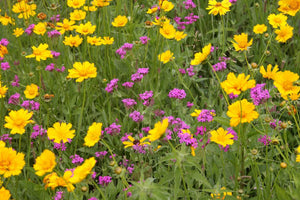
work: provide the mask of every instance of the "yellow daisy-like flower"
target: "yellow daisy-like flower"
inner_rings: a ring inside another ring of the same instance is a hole
[[[87,42],[92,45],[97,46],[103,45],[102,44],[102,38],[100,37],[92,36],[94,37],[87,36]]]
[[[0,191],[0,195],[2,200],[9,200],[11,196],[10,191],[5,189],[4,187],[1,187]]]
[[[102,127],[102,123],[98,123],[94,122],[89,128],[87,134],[84,139],[84,145],[90,147],[94,146],[100,139],[102,133],[101,132]]]
[[[162,37],[168,38],[166,39],[171,39],[175,37],[176,30],[173,25],[165,23],[163,23],[163,25],[160,29],[160,34],[164,36]]]
[[[104,45],[109,45],[113,44],[114,40],[114,38],[113,37],[109,38],[111,37],[103,37],[103,39],[101,39],[101,43]]]
[[[90,158],[85,160],[83,164],[75,168],[74,172],[73,170],[73,176],[68,180],[72,183],[75,184],[80,182],[86,178],[86,176],[90,174],[96,163],[96,161],[94,157],[92,157]]]
[[[82,8],[86,11],[90,11],[93,12],[97,11],[98,8],[95,6],[85,6]]]
[[[116,27],[123,27],[127,24],[128,20],[126,16],[124,16],[118,15],[114,20],[112,23],[113,26]]]
[[[39,89],[37,85],[35,84],[30,84],[32,85],[27,85],[25,90],[24,93],[26,98],[29,99],[33,99],[37,96],[39,95],[38,89]]]
[[[230,0],[223,0],[222,2],[218,2],[215,0],[209,0],[208,7],[205,9],[210,10],[209,13],[209,14],[218,15],[216,14],[224,15],[231,10],[230,9],[230,8],[232,4],[228,1]]]
[[[56,174],[58,173],[52,172],[52,173],[45,176],[43,180],[43,181],[45,184],[45,189],[49,187],[53,190],[57,187],[61,186],[62,187],[66,187],[68,191],[68,192],[72,192],[75,188],[71,182],[70,183],[70,179],[73,174],[71,171],[66,171],[63,176],[64,177],[60,177]]]
[[[282,26],[286,24],[287,22],[286,23],[287,19],[287,15],[286,17],[285,15],[281,13],[279,14],[270,14],[267,19],[268,19],[270,25],[274,28],[279,28],[277,27]]]
[[[46,30],[47,26],[47,23],[45,22],[39,22],[38,24],[34,26],[33,32],[38,35],[44,35],[47,29]]]
[[[69,141],[69,139],[73,139],[75,135],[75,130],[69,130],[72,128],[72,124],[70,123],[67,124],[63,122],[61,123],[57,122],[53,124],[53,128],[48,128],[47,133],[48,137],[50,140],[54,140],[55,143],[61,143],[61,142],[65,143]]]
[[[231,118],[230,121],[230,126],[235,127],[239,124],[242,123],[249,123],[255,119],[257,119],[259,115],[258,112],[255,111],[255,106],[253,103],[249,102],[246,99],[242,99],[244,100],[234,102],[234,103],[229,106],[228,107],[227,116]]]
[[[158,7],[156,6],[152,8],[150,8],[147,10],[147,14],[152,14],[158,11]]]
[[[222,194],[215,192],[216,193],[211,193],[211,197],[215,199],[221,199],[222,197],[222,200],[224,200],[228,194],[228,196],[232,196],[232,192],[223,192]],[[226,190],[226,187],[222,187],[221,190],[222,192],[222,190]]]
[[[279,11],[292,16],[295,16],[296,14],[300,9],[300,0],[280,0],[278,3],[279,7],[278,9]]]
[[[174,37],[176,41],[179,41],[183,39],[188,35],[186,34],[182,31],[183,32],[179,31],[177,31],[176,30],[175,35]]]
[[[70,13],[70,20],[75,21],[79,21],[85,19],[86,15],[86,12],[82,10],[74,10],[74,11]]]
[[[33,16],[37,13],[35,11],[37,6],[35,5],[37,4],[27,4],[27,1],[21,1],[13,5],[12,11],[15,13],[21,13],[18,16],[18,18],[22,18],[27,19],[31,16]]]
[[[293,34],[293,29],[295,29],[287,24],[284,25],[279,27],[281,28],[276,30],[275,31],[276,35],[277,33],[277,37],[275,38],[278,42],[285,43],[288,39],[292,38]]]
[[[13,35],[15,35],[17,37],[21,36],[24,32],[25,31],[21,28],[17,28],[13,30]]]
[[[24,156],[26,156],[22,153],[18,153],[14,150],[11,148],[1,147],[0,150],[0,175],[3,175],[4,178],[7,178],[11,176],[19,175],[25,165]]]
[[[158,26],[162,26],[161,27],[165,24],[170,24],[170,19],[166,18],[168,17],[163,16],[159,18],[155,18],[154,20],[155,21],[151,23]]]
[[[264,66],[261,66],[260,68],[260,72],[263,76],[263,78],[272,79],[274,79],[275,76],[278,70],[279,70],[278,65],[275,65],[272,71],[272,65],[270,64],[268,65],[267,66],[267,70],[265,70]]]
[[[63,22],[57,22],[57,27],[54,28],[59,31],[62,35],[63,34],[67,31],[73,31],[71,30],[75,29],[75,25],[74,27],[75,21],[69,21],[68,19],[64,19]]]
[[[281,95],[281,97],[285,99],[286,100],[288,100],[288,96],[289,98],[292,93],[293,100],[298,100],[297,95],[299,91],[299,86],[295,86],[294,83],[295,82],[299,80],[299,75],[290,71],[285,71],[281,72],[277,72],[274,78],[274,86],[277,88]]]
[[[73,69],[70,69],[68,70],[69,74],[67,77],[68,78],[77,78],[76,81],[77,82],[81,82],[86,79],[91,78],[95,78],[97,75],[97,69],[94,65],[94,63],[90,63],[87,61],[86,61],[82,63],[78,62],[75,62],[73,65]]]
[[[0,82],[0,99],[5,97],[6,93],[8,89],[5,84],[3,87],[1,84],[1,80]]]
[[[234,35],[234,41],[232,41],[233,45],[234,46],[236,51],[243,51],[247,50],[247,48],[251,46],[253,41],[253,39],[250,40],[250,42],[248,42],[248,34],[243,33],[239,35]]]
[[[189,114],[193,117],[197,117],[201,114],[201,110],[195,109],[193,113]]]
[[[113,0],[94,0],[93,2],[92,0],[92,5],[99,7],[104,7],[109,5],[111,3],[109,2]]]
[[[86,24],[81,24],[78,26],[76,26],[76,32],[77,32],[83,35],[92,34],[95,32],[96,26],[97,25],[92,25],[91,22],[87,22]]]
[[[170,61],[176,58],[172,56],[174,55],[170,50],[166,50],[168,51],[162,53],[158,55],[158,59],[165,64]]]
[[[34,170],[35,170],[37,175],[39,176],[43,176],[45,173],[52,172],[52,171],[56,165],[57,164],[55,160],[56,159],[55,154],[51,151],[47,149],[45,149],[40,156],[36,158],[36,162],[33,166]]]
[[[234,139],[234,134],[233,136],[230,132],[228,135],[228,131],[223,129],[222,127],[218,128],[220,129],[214,130],[210,132],[211,136],[210,138],[211,142],[214,142],[218,144],[223,146],[224,148],[228,145],[232,145],[234,142],[233,137]]]
[[[163,136],[167,129],[169,124],[168,122],[168,118],[165,118],[162,123],[160,121],[155,124],[154,129],[152,129],[149,131],[149,135],[147,137],[151,142],[155,141],[159,139]]]
[[[81,7],[85,4],[85,0],[68,0],[67,3],[68,7],[71,7],[76,9]]]
[[[223,81],[221,84],[221,86],[227,94],[231,94],[238,95],[243,91],[245,91],[248,89],[255,87],[255,80],[249,80],[250,76],[250,75],[245,76],[245,74],[244,73],[240,74],[236,77],[234,73],[232,72],[230,72],[227,76],[227,80]]]
[[[202,48],[202,52],[199,52],[194,55],[194,59],[190,61],[192,62],[190,64],[194,66],[194,65],[198,65],[202,63],[208,56],[210,54],[211,48],[211,43],[209,43],[209,44]]]
[[[174,4],[171,2],[167,1],[163,1],[160,7],[160,8],[166,12],[170,11],[174,8]]]
[[[4,57],[4,55],[8,54],[8,50],[7,50],[6,46],[2,45],[0,45],[0,57]]]
[[[264,24],[258,24],[253,27],[253,32],[256,34],[262,34],[267,31],[267,26]]]
[[[65,38],[63,42],[65,45],[72,47],[77,47],[82,43],[83,39],[84,38],[82,38],[78,35],[77,34],[74,38],[71,34],[69,37],[65,36]]]
[[[0,22],[2,25],[7,26],[9,24],[15,25],[13,24],[15,24],[14,20],[15,21],[13,18],[8,16],[6,12],[4,16],[1,16],[0,14]]]
[[[144,137],[139,140],[138,139],[134,139],[132,136],[128,136],[128,140],[130,141],[125,141],[122,143],[126,146],[123,148],[133,147],[131,146],[137,145],[141,146],[150,145],[150,143],[148,142],[143,142],[147,139],[149,138],[145,137]]]
[[[32,118],[33,112],[28,112],[28,110],[21,109],[17,111],[10,111],[9,116],[5,116],[5,120],[6,124],[4,124],[4,127],[10,129],[11,129],[11,134],[21,134],[25,133],[25,126],[28,124],[33,122],[33,120],[29,120]]]
[[[37,47],[33,46],[32,49],[33,49],[33,53],[30,55],[26,56],[26,58],[33,58],[35,57],[37,61],[44,60],[48,59],[46,58],[51,58],[54,56],[52,55],[50,50],[47,50],[48,46],[48,44],[41,44]]]

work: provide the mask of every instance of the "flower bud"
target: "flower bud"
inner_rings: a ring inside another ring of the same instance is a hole
[[[280,165],[281,168],[284,169],[288,166],[287,165],[285,162],[281,162]]]

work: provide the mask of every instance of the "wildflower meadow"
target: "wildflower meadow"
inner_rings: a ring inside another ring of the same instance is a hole
[[[300,0],[47,0],[0,0],[0,200],[112,200],[116,199],[163,200],[211,200],[216,199],[257,200],[300,200],[300,118],[298,110],[300,103]]]

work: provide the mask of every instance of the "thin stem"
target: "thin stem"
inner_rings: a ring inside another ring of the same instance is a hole
[[[106,197],[102,190],[101,190],[97,184],[97,182],[96,184],[94,180],[92,180],[93,183],[97,189],[100,193],[104,200],[106,200]]]

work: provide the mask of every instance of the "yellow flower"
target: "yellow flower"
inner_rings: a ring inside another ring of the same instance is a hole
[[[176,58],[174,56],[173,58],[173,54],[170,50],[166,50],[168,51],[162,53],[158,55],[158,59],[165,64],[170,61]]]
[[[35,11],[37,6],[35,5],[37,4],[27,4],[27,1],[21,1],[13,5],[12,11],[15,13],[21,13],[18,16],[18,18],[22,18],[27,19],[31,16],[33,16],[37,13]]]
[[[6,124],[3,126],[6,128],[11,129],[11,134],[21,134],[25,133],[25,126],[28,124],[33,122],[33,120],[29,120],[32,118],[33,112],[28,112],[28,110],[21,109],[17,111],[10,111],[9,116],[5,116],[5,120]]]
[[[264,66],[261,66],[260,68],[260,72],[263,76],[263,78],[272,79],[274,79],[275,76],[278,70],[279,70],[278,65],[275,65],[273,70],[271,70],[272,66],[270,63],[268,66],[267,64],[267,72],[264,68]]]
[[[90,147],[94,146],[100,139],[102,133],[101,132],[102,127],[102,123],[98,123],[94,122],[89,128],[87,134],[84,139],[84,145]]]
[[[190,61],[192,62],[189,64],[194,65],[198,65],[202,63],[208,56],[210,54],[211,48],[211,43],[209,43],[209,44],[202,48],[202,52],[199,52],[194,55],[194,59]]]
[[[65,36],[65,38],[63,42],[65,45],[72,47],[77,47],[82,43],[83,39],[77,35],[74,37],[71,35],[69,37]]]
[[[79,34],[85,35],[94,33],[95,29],[96,29],[96,25],[92,25],[91,22],[87,22],[86,24],[81,24],[78,26],[76,26],[76,32],[81,33]]]
[[[55,154],[51,151],[47,149],[45,149],[40,156],[36,158],[36,162],[33,166],[34,170],[35,170],[37,175],[39,176],[43,176],[44,174],[48,172],[52,172],[52,171],[56,165],[57,164],[55,160]]]
[[[250,42],[248,42],[248,34],[243,33],[239,35],[234,35],[234,41],[232,41],[233,45],[234,46],[236,51],[243,51],[247,50],[248,47],[252,45],[253,39],[250,40]]]
[[[218,15],[216,14],[224,15],[228,12],[230,11],[231,2],[230,4],[229,0],[223,0],[222,2],[218,2],[215,0],[209,0],[209,6],[205,9],[210,10],[209,14]]]
[[[0,57],[4,57],[4,55],[8,54],[8,50],[7,50],[6,46],[2,45],[0,45]]]
[[[228,145],[232,145],[234,143],[233,139],[234,137],[235,136],[230,133],[228,135],[228,131],[223,129],[221,126],[219,129],[211,131],[210,133],[211,135],[210,139],[211,141],[223,146],[224,148]]]
[[[66,171],[63,176],[64,177],[60,177],[54,172],[53,172],[44,177],[43,181],[45,184],[45,189],[49,187],[53,190],[57,187],[61,186],[62,187],[66,187],[69,192],[72,192],[75,188],[72,183],[70,183],[69,179],[71,178],[72,174],[72,172],[70,171]]]
[[[127,24],[128,20],[126,16],[124,16],[118,15],[114,20],[112,23],[113,26],[116,27],[123,27]]]
[[[170,19],[166,18],[168,17],[162,16],[164,17],[156,18],[155,18],[154,22],[151,22],[155,25],[160,26],[162,27],[164,24],[170,24]]]
[[[158,7],[156,6],[152,8],[150,8],[148,9],[147,14],[152,14],[158,11]]]
[[[85,179],[87,175],[91,173],[92,170],[96,163],[96,161],[94,157],[92,157],[90,158],[85,160],[83,164],[75,168],[74,173],[73,171],[73,176],[69,179],[70,183],[71,183],[75,184],[80,182]]]
[[[182,31],[183,32],[177,31],[175,33],[174,39],[175,37],[175,40],[179,41],[183,39],[188,35],[186,34]]]
[[[257,119],[259,115],[255,110],[255,106],[253,103],[249,102],[245,99],[242,99],[244,100],[234,102],[234,103],[229,106],[228,107],[227,116],[231,118],[230,121],[230,126],[235,127],[239,124],[242,123],[249,123],[255,119]]]
[[[167,1],[163,1],[160,7],[160,8],[166,12],[167,12],[173,9],[174,8],[174,4],[171,2]]]
[[[46,33],[47,23],[45,22],[39,22],[38,24],[34,26],[33,32],[37,34],[38,35],[44,35],[45,31]]]
[[[68,70],[69,74],[67,77],[68,78],[77,78],[76,81],[77,82],[81,82],[86,79],[91,78],[95,78],[97,75],[97,69],[94,65],[94,63],[90,63],[87,61],[86,61],[82,63],[78,62],[75,62],[73,65],[73,69],[70,69]]]
[[[94,0],[93,2],[92,0],[92,5],[99,7],[104,7],[109,5],[110,3],[109,2],[113,0]]]
[[[151,142],[155,141],[159,139],[163,136],[167,129],[168,125],[168,118],[165,118],[162,123],[160,121],[155,124],[154,129],[152,129],[149,131],[149,135],[147,137]]]
[[[85,19],[86,16],[86,12],[81,10],[74,10],[74,11],[70,13],[70,20],[75,21],[79,21]]]
[[[92,36],[94,37],[87,36],[87,42],[92,45],[98,46],[102,45],[102,38],[100,37]]]
[[[149,138],[145,137],[144,137],[139,140],[135,139],[131,136],[128,136],[128,140],[130,141],[125,141],[122,143],[126,146],[123,148],[133,147],[131,146],[137,145],[141,146],[150,145],[150,143],[148,142],[143,142],[147,139]]]
[[[83,7],[85,11],[91,11],[92,12],[97,11],[97,7],[95,6],[85,6]]]
[[[293,34],[293,29],[295,29],[287,24],[279,27],[281,28],[276,30],[275,31],[276,35],[277,33],[277,37],[275,39],[279,42],[285,43],[288,39],[292,38]]]
[[[174,38],[175,36],[176,30],[173,25],[172,25],[168,23],[163,23],[163,25],[160,29],[160,34],[164,36],[165,38],[170,39]]]
[[[66,30],[67,31],[71,31],[75,28],[74,23],[75,25],[75,21],[69,21],[68,19],[64,19],[63,22],[57,22],[57,27],[54,28],[59,31],[60,31],[61,34],[64,34]]]
[[[13,30],[13,35],[15,35],[17,37],[21,36],[24,32],[25,31],[21,28],[17,28]]]
[[[39,95],[38,89],[39,89],[37,85],[35,84],[30,84],[32,85],[27,85],[25,90],[24,93],[26,98],[29,99],[33,99],[37,96]]]
[[[4,187],[1,187],[0,191],[0,195],[2,200],[9,200],[11,196],[10,191],[5,189]]]
[[[65,143],[69,141],[69,139],[73,139],[75,135],[75,130],[69,130],[72,128],[72,124],[70,123],[67,124],[63,122],[61,123],[57,122],[53,124],[53,128],[48,128],[47,133],[48,137],[50,140],[54,140],[55,143],[61,143],[61,142]]]
[[[71,7],[76,9],[81,7],[85,4],[85,0],[68,0],[67,3],[68,7]]]
[[[8,89],[5,84],[3,87],[1,84],[1,80],[0,82],[0,98],[4,98],[6,93]]]
[[[267,31],[267,26],[264,24],[258,24],[253,27],[253,32],[256,34],[261,34]]]
[[[281,13],[279,14],[270,14],[267,19],[268,19],[268,20],[270,24],[270,26],[271,24],[273,28],[279,28],[277,27],[282,26],[286,24],[287,16],[286,16]]]
[[[285,71],[283,72],[277,72],[274,78],[274,86],[277,88],[281,95],[281,97],[285,99],[286,100],[288,100],[288,96],[289,98],[292,93],[293,100],[297,100],[298,98],[297,99],[297,95],[299,91],[299,86],[295,86],[294,83],[294,82],[298,81],[299,77],[299,75],[290,71]]]
[[[227,80],[223,81],[221,84],[221,86],[227,94],[231,94],[238,95],[242,92],[240,91],[245,91],[248,89],[255,87],[255,80],[248,80],[250,77],[250,75],[247,75],[246,78],[244,73],[238,75],[238,77],[237,78],[233,72],[230,72],[227,76]]]
[[[300,9],[300,0],[280,0],[278,3],[279,7],[278,9],[279,11],[292,16],[295,16],[296,14]]]
[[[113,44],[114,40],[114,38],[113,37],[109,38],[111,37],[103,37],[103,39],[101,39],[101,43],[104,45],[109,45]]]
[[[48,46],[48,44],[41,44],[37,47],[33,46],[32,48],[33,50],[33,54],[26,56],[26,58],[31,58],[35,57],[37,61],[44,60],[48,59],[46,58],[51,58],[54,56],[52,55],[50,50],[47,50]]]
[[[0,14],[0,23],[1,21],[2,25],[7,26],[9,24],[13,24],[14,25],[15,24],[14,19],[8,16],[6,12],[4,16],[1,16]]]
[[[19,175],[25,165],[24,156],[26,156],[22,153],[17,153],[16,151],[11,148],[1,147],[0,150],[0,174],[3,175],[4,178],[7,178],[11,176]]]
[[[223,194],[222,194],[215,192],[216,193],[211,193],[211,196],[212,198],[221,199],[222,196],[222,200],[224,200],[228,194],[228,196],[232,196],[232,192],[223,192]],[[222,192],[222,190],[226,190],[225,186],[224,188],[223,186],[221,189]]]
[[[201,114],[201,110],[195,109],[193,113],[189,114],[193,117],[197,117]]]

